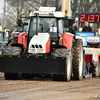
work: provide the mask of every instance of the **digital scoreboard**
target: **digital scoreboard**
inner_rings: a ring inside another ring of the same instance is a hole
[[[91,23],[99,23],[100,21],[100,13],[83,13],[79,14],[79,23],[83,23],[83,22],[87,21]]]

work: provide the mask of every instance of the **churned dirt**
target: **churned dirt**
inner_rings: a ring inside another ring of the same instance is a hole
[[[6,95],[10,96],[5,100],[100,100],[100,98],[97,99],[96,96],[98,93],[100,96],[100,77],[96,78],[86,78],[79,81],[62,82],[54,81],[53,82],[52,78],[36,78],[32,80],[24,80],[26,79],[18,80],[5,80],[4,78],[4,74],[2,73],[0,73],[0,95]],[[0,100],[2,99],[1,97]]]

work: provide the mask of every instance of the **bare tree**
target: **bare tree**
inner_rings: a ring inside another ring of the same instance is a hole
[[[100,0],[71,0],[71,4],[72,14],[73,16],[77,16],[75,14],[76,9],[79,13],[86,12],[100,12]]]
[[[6,0],[8,4],[7,11],[7,15],[9,19],[10,20],[14,20],[14,24],[15,22],[17,23],[18,18],[21,16],[27,16],[29,6],[32,10],[32,11],[37,10],[38,10],[40,6],[54,7],[58,8],[55,10],[61,10],[61,6],[62,0]],[[85,12],[100,12],[100,4],[99,0],[71,0],[71,6],[72,12],[72,16],[76,16],[75,12],[76,10],[80,13]]]

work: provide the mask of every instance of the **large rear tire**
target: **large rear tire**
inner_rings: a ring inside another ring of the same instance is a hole
[[[73,59],[72,64],[73,68],[72,66],[73,70],[73,78],[74,80],[78,80],[82,79],[83,75],[83,43],[81,39],[75,39],[74,43],[73,44]]]
[[[12,54],[10,55],[22,55],[22,49],[19,47],[13,47]]]
[[[3,53],[3,55],[21,55],[22,53],[22,49],[19,47],[13,47],[9,46],[11,47],[8,46]],[[5,79],[13,79],[18,80],[16,79],[21,79],[22,75],[21,73],[10,73],[6,72],[4,73]],[[9,66],[10,66],[10,65],[9,64]]]
[[[5,52],[4,50],[3,55],[21,55],[22,53],[22,49],[19,47],[14,47],[8,46],[7,48],[6,46]]]
[[[71,68],[72,64],[71,57],[71,51],[67,49],[63,49],[65,48],[61,49],[56,49],[54,53],[54,56],[57,57],[66,57],[66,74],[64,75],[53,75],[53,80],[56,81],[70,81],[71,77],[72,66]]]
[[[12,47],[9,46],[7,47],[6,48],[3,52],[3,55],[11,55],[12,51]]]

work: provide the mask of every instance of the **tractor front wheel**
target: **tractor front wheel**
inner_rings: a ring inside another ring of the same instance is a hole
[[[72,47],[73,51],[73,59],[72,64],[73,68],[72,66],[73,70],[73,79],[76,80],[80,80],[83,76],[83,43],[81,39],[75,39],[74,43],[73,44],[73,49]]]

